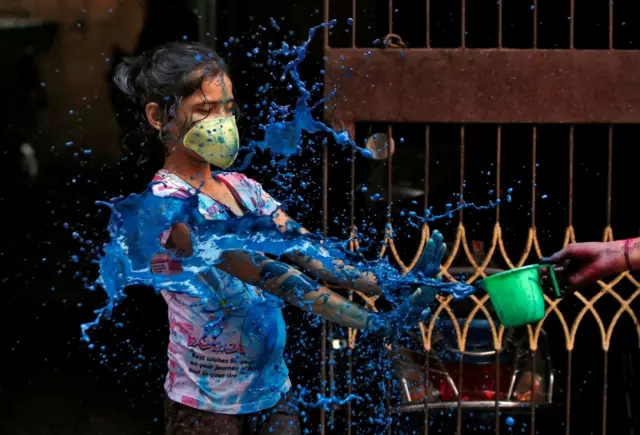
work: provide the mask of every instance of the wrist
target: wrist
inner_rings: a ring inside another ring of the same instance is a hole
[[[640,258],[638,258],[640,253],[639,246],[640,248],[640,238],[634,238],[622,241],[622,247],[624,266],[624,270],[628,271],[635,270],[640,266]]]

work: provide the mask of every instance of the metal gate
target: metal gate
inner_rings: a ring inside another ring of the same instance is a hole
[[[465,156],[472,129],[481,124],[494,134],[483,147],[493,160],[492,178],[497,193],[505,191],[503,172],[511,163],[508,148],[503,141],[504,132],[516,123],[528,130],[528,170],[521,175],[531,183],[526,235],[518,243],[519,251],[508,252],[502,220],[503,204],[492,211],[493,221],[484,232],[489,241],[487,252],[479,256],[469,235],[474,217],[462,210],[457,213],[457,222],[442,273],[448,277],[462,269],[454,265],[463,258],[469,270],[468,283],[486,277],[496,260],[512,269],[542,257],[540,220],[550,220],[539,212],[542,194],[537,184],[547,175],[537,168],[540,134],[553,126],[567,130],[566,142],[558,151],[566,161],[562,172],[566,183],[566,224],[554,247],[561,247],[576,240],[575,224],[590,218],[573,213],[577,171],[575,157],[578,131],[586,124],[599,124],[606,133],[606,150],[602,160],[607,165],[602,188],[602,240],[614,240],[612,225],[613,158],[618,128],[623,129],[623,124],[640,124],[640,51],[614,49],[614,2],[606,0],[608,39],[604,49],[577,49],[575,44],[576,0],[567,0],[568,47],[560,49],[539,49],[539,1],[530,1],[530,48],[506,48],[503,43],[505,24],[503,9],[511,0],[485,3],[497,16],[496,46],[488,48],[468,48],[466,30],[470,20],[466,0],[459,0],[460,46],[456,48],[435,48],[431,46],[433,32],[432,1],[426,0],[420,9],[424,14],[426,47],[405,48],[401,29],[394,27],[394,14],[399,2],[387,1],[387,38],[382,38],[379,47],[361,48],[356,46],[358,19],[366,0],[351,0],[350,44],[341,48],[331,47],[329,30],[325,28],[325,95],[337,88],[338,98],[324,114],[332,124],[356,137],[357,124],[375,122],[386,125],[384,132],[394,141],[394,126],[405,124],[422,125],[424,162],[419,163],[424,170],[423,201],[425,209],[429,206],[434,163],[431,159],[433,130],[445,124],[457,129],[459,197],[464,196],[470,164]],[[494,413],[494,433],[501,432],[502,411],[512,408],[528,410],[523,433],[536,434],[536,413],[546,405],[562,402],[564,425],[557,433],[572,434],[572,403],[577,391],[572,375],[575,338],[590,315],[596,323],[603,370],[595,375],[601,384],[601,426],[592,432],[606,434],[610,344],[622,317],[628,316],[635,340],[627,343],[630,348],[640,337],[640,325],[631,304],[640,292],[640,283],[628,272],[608,281],[600,281],[596,290],[578,291],[565,301],[547,301],[546,319],[526,328],[524,347],[531,352],[525,369],[510,366],[509,376],[503,376],[506,331],[492,317],[488,296],[471,296],[473,305],[462,318],[454,313],[450,298],[442,298],[430,323],[419,326],[426,357],[416,363],[408,352],[399,365],[421,371],[420,382],[424,383],[423,397],[412,396],[406,377],[399,375],[406,388],[406,401],[389,405],[389,413],[424,412],[424,434],[428,434],[435,409],[456,409],[455,433],[462,434],[465,408]],[[492,358],[493,393],[484,391],[485,399],[464,397],[466,359],[480,358],[479,353]],[[442,370],[441,362],[429,356],[434,349],[434,321],[447,316],[460,356],[456,370]],[[404,271],[412,269],[431,231],[426,224],[414,245],[414,253],[402,259],[391,231],[386,233],[380,255],[390,255]],[[549,359],[541,345],[545,329],[553,317],[561,334],[552,339],[566,351],[566,367],[546,367]],[[327,377],[326,362],[333,359],[333,349],[326,344],[334,326],[325,323],[322,330],[322,379],[332,385],[336,379],[332,370]],[[477,324],[483,325],[493,348],[479,352],[468,348],[469,334]],[[352,229],[356,222],[356,162],[354,154],[351,163],[349,223]],[[329,151],[324,148],[323,227],[326,233],[328,219]],[[387,206],[393,206],[393,152],[386,155]],[[435,401],[427,391],[434,391],[433,372],[444,376],[439,395],[449,387],[448,400]],[[566,382],[563,396],[554,393],[554,372],[561,371]],[[596,302],[608,299],[616,305],[605,317]],[[349,331],[348,348],[357,353],[356,331]],[[334,17],[328,0],[324,0],[325,20]],[[347,404],[348,434],[352,429],[351,404]],[[372,309],[377,301],[358,295]],[[322,412],[321,432],[325,433],[327,416]],[[618,290],[624,285],[631,287],[629,291]],[[347,364],[351,371],[353,362],[350,356]],[[546,372],[538,376],[542,364]],[[358,388],[348,384],[348,392]],[[617,211],[624,214],[623,205]]]

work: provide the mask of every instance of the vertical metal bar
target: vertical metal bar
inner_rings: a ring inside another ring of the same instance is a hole
[[[573,203],[574,181],[574,135],[575,127],[573,124],[570,126],[569,149],[569,218],[569,226],[573,226]]]
[[[430,351],[425,348],[425,360],[426,358],[425,366],[425,370],[424,377],[425,375],[424,388],[424,435],[429,435],[429,395],[428,397],[429,389],[429,376],[430,360],[429,355]]]
[[[565,411],[565,426],[566,428],[565,435],[570,435],[571,415],[571,406],[572,368],[572,350],[568,348],[568,355],[567,378],[567,386],[566,391],[567,391]]]
[[[393,0],[389,0],[388,5],[388,33],[393,33]]]
[[[325,145],[323,148],[323,174],[322,197],[322,226],[323,236],[326,237],[327,233],[328,194],[328,149]],[[323,320],[321,326],[321,382],[320,391],[323,396],[325,395],[326,369],[326,350],[327,328],[327,322]],[[319,434],[324,435],[326,431],[325,424],[325,413],[323,408],[320,408],[319,413],[320,415]],[[324,51],[330,47],[329,42],[329,29],[326,25],[324,28]],[[329,0],[324,0],[324,22],[329,22]]]
[[[570,0],[570,14],[569,18],[570,24],[570,39],[569,46],[570,50],[575,48],[574,41],[575,27],[574,23],[575,17],[575,0]]]
[[[606,435],[607,431],[607,407],[608,385],[608,350],[604,350],[604,360],[603,387],[602,410],[602,435]]]
[[[393,180],[392,172],[393,168],[393,152],[395,152],[395,143],[393,139],[393,130],[391,125],[389,123],[387,130],[387,150],[388,154],[387,165],[387,222],[391,223],[392,219],[391,216],[392,210],[393,196],[392,192]],[[391,411],[391,383],[387,378],[386,410],[387,417],[390,417]],[[387,362],[389,366],[388,370],[390,370],[392,353],[394,350],[394,344],[391,345],[391,350],[387,355]],[[391,424],[389,423],[390,419],[388,419],[387,434],[391,435]],[[391,147],[393,142],[393,150]]]
[[[502,48],[503,46],[503,2],[502,0],[498,0],[498,48]]]
[[[466,0],[461,0],[461,48],[465,48],[466,46]]]
[[[463,354],[464,353],[460,352],[458,384],[458,391],[457,414],[457,418],[456,435],[462,435],[462,406],[463,384]]]
[[[609,124],[608,129],[608,163],[607,186],[607,227],[611,226],[612,202],[612,175],[613,167],[612,163],[613,155],[613,126]]]
[[[497,196],[501,198],[501,185],[500,181],[501,177],[501,125],[498,125],[497,129],[496,146],[497,144],[496,159],[496,188]],[[500,203],[496,207],[496,222],[499,222],[500,214]]]
[[[425,164],[424,181],[424,209],[427,210],[429,202],[429,187],[430,165],[430,126],[428,123],[425,127],[425,159],[424,166]],[[429,368],[430,360],[429,355],[430,351],[425,348],[425,361],[424,384],[424,435],[429,435],[429,430]],[[427,12],[429,9],[430,0],[427,0]],[[429,45],[428,32],[427,33],[427,45]]]
[[[537,29],[538,21],[538,0],[534,0],[533,3],[534,10],[533,11],[533,49],[537,48],[538,32],[538,27]]]
[[[387,377],[385,383],[387,392],[386,393],[386,410],[385,414],[387,418],[386,420],[387,428],[387,434],[390,435],[392,434],[391,427],[391,382]],[[386,360],[387,366],[385,371],[388,372],[391,370],[391,355],[394,350],[394,344],[392,344],[391,351],[387,353],[387,357]]]
[[[536,197],[537,185],[536,187],[537,179],[537,126],[533,125],[532,128],[532,175],[531,206],[531,225],[535,230],[536,224]]]
[[[352,22],[351,26],[352,26],[351,32],[352,44],[352,48],[356,48],[356,20],[357,8],[356,6],[357,0],[352,0],[352,9],[351,14]]]
[[[463,200],[464,190],[465,164],[465,127],[463,124],[460,128],[460,196],[459,201],[461,204]],[[459,223],[462,224],[463,220],[463,211],[462,207],[459,211]]]
[[[327,234],[328,195],[328,146],[323,146],[323,156],[322,154],[323,164],[322,197],[322,233],[325,238]],[[327,325],[327,321],[323,319],[321,327],[321,380],[320,393],[324,396],[326,393],[326,357]],[[320,408],[320,419],[319,430],[320,434],[324,435],[326,430],[325,425],[325,412],[323,408]]]
[[[431,17],[430,10],[430,0],[426,0],[426,48],[430,48],[431,47],[430,40],[430,21]]]
[[[531,355],[532,359],[531,380],[530,393],[531,391],[530,408],[530,435],[536,435],[535,428],[535,416],[536,400],[536,396],[535,392],[536,390],[535,386],[536,372],[536,351],[532,351]]]
[[[348,396],[352,395],[353,389],[352,385],[353,379],[353,351],[349,345],[348,347]],[[346,419],[347,425],[347,435],[351,435],[352,417],[352,405],[350,399],[347,403],[347,415]]]
[[[430,126],[428,123],[425,128],[425,157],[424,188],[424,209],[427,210],[429,202],[429,193],[430,157]]]
[[[325,50],[329,48],[330,48],[329,39],[329,30],[328,26],[323,27],[324,37],[324,42],[323,40],[324,48]],[[325,23],[329,22],[329,0],[324,0],[323,17],[323,19]]]
[[[350,232],[353,233],[355,222],[355,165],[356,153],[354,148],[351,149],[351,158],[350,165],[351,163],[350,180]],[[353,350],[348,342],[349,355],[348,364],[348,395],[351,395],[353,391],[353,380],[352,376],[353,370]],[[347,435],[351,435],[352,411],[352,402],[350,399],[347,403]],[[356,0],[353,0],[354,4]],[[355,141],[355,138],[351,139]]]
[[[613,25],[614,11],[614,0],[609,0],[609,4],[608,25],[609,41],[608,46],[611,51],[613,48],[613,41],[614,29]]]
[[[500,435],[500,409],[499,405],[500,397],[500,350],[496,350],[496,355],[495,353],[496,361],[496,370],[495,374],[496,378],[495,389],[495,435]]]
[[[329,365],[329,393],[330,397],[335,397],[335,351],[333,346],[329,346],[329,357],[328,361]],[[335,429],[335,407],[336,406],[332,405],[329,417],[329,430],[332,431]],[[328,326],[328,337],[327,341],[332,343],[334,336],[334,324],[329,322],[327,326]]]
[[[393,157],[392,155],[395,150],[395,143],[393,140],[393,130],[391,125],[388,125],[387,132],[387,150],[388,154],[387,163],[387,202],[388,200],[387,209],[387,221],[391,223],[391,215],[393,199],[392,191],[393,181],[392,171],[393,169]],[[392,147],[392,142],[393,144],[393,150]]]

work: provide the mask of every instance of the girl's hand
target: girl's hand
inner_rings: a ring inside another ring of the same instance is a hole
[[[588,242],[572,244],[548,258],[541,259],[542,262],[555,264],[562,263],[566,265],[570,284],[577,287],[587,285],[607,276],[615,275],[627,270],[627,264],[624,251],[624,242]]]
[[[415,266],[414,270],[419,273],[428,278],[435,278],[440,271],[440,267],[446,252],[446,245],[443,241],[443,235],[435,229],[424,248],[423,252]]]
[[[436,289],[423,286],[414,292],[408,300],[391,312],[377,315],[373,317],[369,329],[370,331],[390,338],[398,336],[405,328],[413,326],[422,321],[426,320],[431,312],[429,306],[435,299],[437,293]]]

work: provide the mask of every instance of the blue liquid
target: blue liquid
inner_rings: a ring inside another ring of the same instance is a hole
[[[124,290],[127,286],[143,285],[200,298],[205,303],[215,296],[210,288],[195,277],[218,263],[224,250],[262,251],[277,257],[292,251],[302,252],[323,262],[327,269],[334,270],[332,260],[339,259],[362,270],[371,270],[380,278],[387,298],[396,303],[407,296],[407,286],[425,285],[433,287],[458,299],[466,297],[474,291],[474,287],[463,283],[447,283],[414,273],[403,276],[384,259],[368,262],[345,249],[348,243],[330,239],[319,245],[320,237],[293,232],[281,233],[269,216],[246,215],[241,218],[224,221],[207,221],[198,212],[197,196],[185,199],[155,197],[149,188],[143,193],[100,203],[110,208],[112,213],[108,228],[110,239],[104,246],[99,261],[99,278],[90,290],[100,287],[106,292],[108,299],[106,306],[96,312],[96,319],[81,326],[83,340],[90,341],[86,331],[98,324],[102,317],[110,317],[116,304],[125,297]],[[273,119],[264,127],[265,140],[249,143],[249,152],[239,170],[248,167],[257,148],[286,159],[301,152],[300,145],[303,131],[310,134],[324,133],[330,135],[338,146],[355,148],[362,156],[371,157],[371,152],[357,146],[348,136],[347,132],[337,132],[313,117],[312,111],[327,99],[310,106],[311,94],[299,76],[298,68],[308,54],[308,46],[319,29],[336,24],[335,20],[311,28],[307,40],[298,47],[290,47],[284,42],[279,50],[270,51],[271,56],[288,56],[294,58],[285,65],[281,80],[288,76],[293,80],[300,95],[288,121],[277,121]],[[184,272],[168,276],[151,274],[151,258],[156,254],[167,251],[160,244],[160,234],[177,223],[188,223],[192,233],[193,256],[180,259]],[[412,214],[412,225],[452,216],[455,211],[468,207],[482,209],[492,207],[493,203],[483,207],[463,203],[455,208],[449,208],[444,215],[435,215],[428,209],[423,217]]]
[[[276,257],[295,251],[304,253],[322,262],[327,269],[334,270],[334,260],[340,260],[362,271],[371,271],[380,279],[385,297],[396,307],[406,300],[409,289],[422,285],[433,287],[458,299],[465,298],[476,289],[472,286],[462,283],[446,283],[439,279],[427,278],[419,271],[413,271],[404,276],[387,262],[386,258],[369,261],[347,250],[347,241],[326,238],[320,245],[321,237],[314,234],[301,235],[298,231],[281,232],[274,224],[271,217],[248,214],[240,218],[224,221],[205,220],[198,210],[198,199],[195,195],[187,199],[154,196],[150,188],[143,192],[99,203],[112,211],[108,227],[109,241],[105,243],[98,260],[100,278],[88,289],[93,290],[100,288],[107,294],[107,304],[97,311],[94,321],[81,325],[83,341],[90,342],[89,331],[103,319],[110,317],[118,303],[125,298],[124,288],[134,285],[142,285],[188,295],[200,299],[204,305],[216,296],[208,285],[196,277],[218,263],[223,252],[229,250],[260,251]],[[270,56],[283,56],[292,58],[283,69],[282,79],[291,78],[299,95],[294,107],[277,118],[273,114],[262,128],[264,132],[264,140],[251,142],[245,150],[249,151],[240,164],[239,172],[248,167],[257,150],[270,153],[284,163],[292,156],[300,154],[303,133],[328,135],[339,146],[353,149],[362,156],[371,157],[371,152],[357,146],[345,132],[337,132],[314,118],[312,111],[324,103],[326,98],[312,105],[310,92],[300,78],[298,68],[305,58],[309,44],[318,30],[335,24],[336,20],[311,28],[307,41],[298,47],[290,47],[283,43],[280,49],[270,51]],[[180,258],[183,270],[180,274],[165,275],[153,274],[150,267],[152,257],[159,253],[168,252],[160,243],[160,234],[178,223],[186,223],[191,231],[193,254],[187,258]],[[471,207],[480,210],[491,208],[500,203],[499,199],[486,206],[478,206],[461,201],[456,207],[449,206],[444,214],[438,215],[430,209],[422,216],[410,211],[407,222],[414,226],[450,218],[460,209]],[[334,405],[342,405],[352,400],[359,401],[365,399],[354,394],[341,398],[318,395],[314,398],[303,398],[309,391],[301,387],[299,403],[307,407],[322,407],[328,410]],[[391,370],[386,367],[386,357],[369,358],[362,383],[370,383]],[[218,325],[213,322],[205,326],[205,334],[215,335]],[[385,426],[388,422],[382,411],[372,421]],[[292,178],[296,174],[285,174]]]

